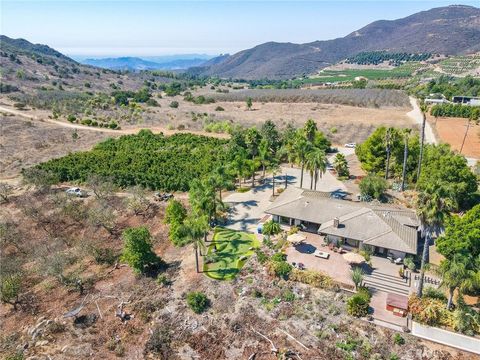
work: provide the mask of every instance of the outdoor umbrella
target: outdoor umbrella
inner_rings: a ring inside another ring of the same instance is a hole
[[[344,253],[343,258],[350,264],[360,264],[364,262],[365,262],[365,258],[361,255],[357,253],[353,252],[349,252],[345,254]]]
[[[306,239],[306,237],[300,234],[296,233],[294,234],[292,234],[287,237],[287,241],[294,244],[298,244],[304,242]]]

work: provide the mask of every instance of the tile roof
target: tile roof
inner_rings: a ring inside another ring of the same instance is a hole
[[[418,219],[413,211],[386,205],[376,206],[367,203],[333,199],[329,197],[329,193],[324,193],[296,188],[292,187],[283,192],[274,203],[267,209],[265,213],[321,224],[318,232],[357,240],[369,245],[415,254],[417,253],[418,233],[417,235]],[[338,228],[334,226],[334,218],[338,218],[340,223]]]

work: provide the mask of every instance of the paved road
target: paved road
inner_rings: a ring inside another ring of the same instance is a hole
[[[413,110],[407,113],[407,117],[408,116],[414,120],[420,127],[421,130],[421,128],[423,120],[423,116],[418,104],[417,100],[413,97],[409,97]],[[438,143],[431,126],[430,125],[427,120],[425,128],[425,139],[426,143],[438,144]]]
[[[227,227],[236,230],[250,231],[254,232],[260,219],[265,215],[264,211],[270,206],[272,193],[272,182],[271,177],[266,179],[265,184],[258,186],[254,189],[244,193],[232,193],[223,200],[232,205],[232,212]],[[299,186],[301,170],[297,168],[282,167],[282,173],[275,177],[275,188],[284,187],[285,181],[285,175],[287,178],[288,186]],[[338,180],[331,174],[327,171],[317,183],[317,190],[322,191],[334,192],[335,191],[346,192],[347,190],[343,183]],[[304,172],[304,176],[303,187],[308,189],[310,186],[310,176],[308,172]]]

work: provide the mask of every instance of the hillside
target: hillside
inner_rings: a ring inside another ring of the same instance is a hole
[[[480,9],[475,7],[455,5],[446,7],[436,8],[414,14],[405,18],[394,20],[380,20],[372,23],[344,37],[326,41],[315,41],[310,43],[302,44],[268,42],[240,52],[228,57],[221,62],[201,69],[193,69],[190,71],[206,75],[214,75],[226,78],[258,79],[263,78],[291,78],[298,75],[314,73],[320,69],[363,51],[384,50],[393,52],[430,53],[437,53],[451,55],[473,53],[480,50]]]
[[[122,74],[109,70],[81,64],[46,45],[35,44],[23,39],[13,39],[1,34],[0,39],[1,50],[0,57],[2,76],[1,93],[19,93],[34,94],[40,91],[47,92],[61,92],[65,94],[75,92],[111,92],[113,87],[119,87],[130,90],[136,90],[142,87],[147,75],[141,74]]]

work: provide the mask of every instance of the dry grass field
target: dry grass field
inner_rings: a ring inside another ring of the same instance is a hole
[[[438,118],[438,122],[430,116],[429,120],[434,128],[435,128],[441,142],[447,143],[451,145],[452,149],[459,151],[465,134],[467,123],[467,119],[459,118]],[[468,157],[472,157],[480,160],[480,126],[471,121],[463,149],[462,154]]]

